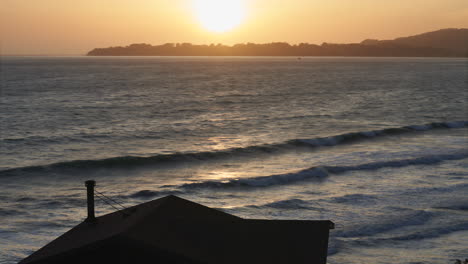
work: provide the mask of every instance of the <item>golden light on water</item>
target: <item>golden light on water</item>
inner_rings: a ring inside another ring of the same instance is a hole
[[[206,29],[213,32],[221,33],[226,32],[233,29],[238,26],[244,21],[246,13],[246,9],[243,0],[193,0],[194,10],[197,18],[202,26]]]

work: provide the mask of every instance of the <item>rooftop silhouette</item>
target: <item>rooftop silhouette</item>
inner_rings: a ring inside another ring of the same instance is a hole
[[[333,229],[333,223],[329,221],[290,221],[256,220],[244,219],[174,196],[168,196],[99,217],[92,221],[85,221],[20,262],[22,264],[57,263],[214,263],[236,264],[241,263],[271,264],[278,263],[326,263],[329,229]]]

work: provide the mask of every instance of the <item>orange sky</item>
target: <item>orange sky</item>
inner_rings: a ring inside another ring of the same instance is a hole
[[[244,2],[246,12],[242,23],[230,31],[222,33],[211,32],[201,25],[194,10],[192,0],[0,0],[0,28],[1,54],[52,55],[81,55],[96,47],[103,47],[143,43],[157,44],[183,42],[189,42],[197,44],[220,43],[229,44],[247,42],[263,43],[277,41],[293,43],[307,42],[312,43],[333,42],[340,43],[359,42],[366,38],[389,39],[445,28],[468,28],[468,0],[462,0],[238,0]]]

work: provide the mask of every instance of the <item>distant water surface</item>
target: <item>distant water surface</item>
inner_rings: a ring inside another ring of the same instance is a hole
[[[468,59],[431,58],[362,58],[216,57],[2,57],[0,75],[0,263],[15,263],[85,219],[84,181],[91,178],[98,181],[98,190],[130,206],[172,193],[242,217],[273,219],[330,219],[337,224],[331,234],[329,263],[451,263],[455,259],[467,258],[468,230],[468,95]],[[114,211],[105,204],[98,204],[98,214]]]

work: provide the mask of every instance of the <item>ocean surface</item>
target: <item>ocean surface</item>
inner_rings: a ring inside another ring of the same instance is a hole
[[[2,57],[0,64],[0,263],[15,263],[82,221],[86,215],[84,180],[97,180],[97,190],[127,206],[134,205],[170,194],[174,194],[241,217],[264,219],[332,220],[337,226],[331,233],[328,263],[454,263],[455,259],[468,259],[468,60],[437,58],[335,58],[175,57]],[[111,212],[115,209],[97,200],[97,215]]]

